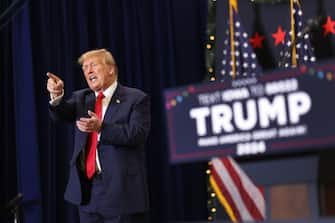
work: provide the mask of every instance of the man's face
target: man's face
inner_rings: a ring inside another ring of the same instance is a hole
[[[92,55],[85,59],[82,65],[82,68],[85,78],[90,89],[96,92],[103,91],[109,87],[115,80],[116,79],[115,70],[115,65],[108,65],[104,63],[103,56],[97,55]]]

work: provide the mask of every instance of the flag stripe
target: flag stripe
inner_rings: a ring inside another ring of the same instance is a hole
[[[214,179],[214,177],[212,176],[210,176],[210,183],[214,190],[220,202],[224,207],[228,215],[233,222],[237,222],[237,220],[231,206],[230,207],[229,203],[219,188],[219,187]]]
[[[223,164],[226,168],[228,172],[228,173],[231,177],[232,180],[235,185],[235,187],[238,191],[238,193],[240,196],[243,202],[243,204],[245,204],[247,210],[250,215],[251,215],[250,211],[247,204],[251,203],[250,202],[246,193],[243,187],[243,185],[240,178],[239,177],[236,173],[232,166],[233,165],[230,165],[231,160],[227,159],[223,159],[221,160]],[[253,215],[252,217],[254,217]]]
[[[221,179],[223,184],[225,185],[228,192],[231,196],[233,202],[236,206],[238,213],[240,213],[242,219],[246,221],[252,221],[253,219],[248,210],[238,190],[238,186],[237,186],[229,173],[224,165],[221,161],[220,159],[214,159],[213,161],[213,165]]]
[[[243,200],[247,205],[246,205],[250,213],[253,217],[255,219],[264,219],[265,213],[265,209],[263,196],[260,191],[253,183],[250,179],[238,166],[229,156],[228,159],[226,159],[222,160],[229,171],[236,185],[240,185],[236,188],[238,188],[240,193]]]
[[[265,219],[265,207],[264,192],[251,181],[250,179],[238,165],[232,160],[231,164],[232,164],[239,175],[240,175],[247,193],[248,193],[250,197],[254,200],[254,204],[256,205],[258,210],[260,213],[262,218]]]
[[[224,202],[225,201],[228,202],[230,209],[238,221],[256,221],[265,219],[265,204],[264,195],[261,190],[257,187],[232,158],[228,157],[218,159],[220,158],[213,158],[212,160],[211,173],[216,184],[221,191],[224,201],[219,201],[224,205],[228,213],[229,209]]]
[[[214,180],[219,187],[221,191],[221,193],[225,195],[226,200],[229,204],[234,214],[234,215],[238,222],[239,221],[242,219],[240,214],[234,202],[233,201],[232,197],[222,179],[218,174],[218,172],[216,168],[215,168],[213,164],[212,165],[212,169],[211,173],[213,177]],[[212,161],[213,163],[213,160]]]

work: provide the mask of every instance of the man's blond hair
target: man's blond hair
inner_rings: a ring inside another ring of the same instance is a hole
[[[78,63],[81,65],[83,65],[83,62],[88,58],[94,56],[102,56],[103,58],[103,63],[107,64],[108,65],[114,65],[116,66],[116,70],[117,72],[117,68],[115,60],[113,56],[110,51],[109,51],[105,49],[97,49],[95,50],[91,50],[84,53],[78,58]]]

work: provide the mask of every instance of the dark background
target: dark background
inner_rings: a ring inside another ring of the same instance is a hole
[[[152,128],[147,150],[152,222],[159,222],[181,220],[207,220],[207,188],[205,171],[208,163],[192,163],[173,166],[169,164],[167,135],[164,110],[163,89],[204,81],[206,74],[205,57],[204,50],[206,43],[207,4],[206,0],[67,0],[40,0],[22,1],[1,0],[0,5],[0,75],[1,79],[0,108],[1,149],[0,162],[0,205],[4,205],[20,191],[24,196],[22,204],[25,222],[69,223],[77,221],[76,209],[63,200],[63,193],[67,178],[68,163],[72,145],[72,126],[61,125],[55,126],[48,117],[48,94],[46,90],[46,72],[50,71],[59,75],[65,81],[65,93],[67,97],[72,91],[87,86],[75,59],[82,53],[93,48],[106,48],[112,51],[119,66],[119,81],[123,84],[139,88],[150,94],[152,101]],[[246,0],[239,0],[241,18],[250,33],[258,26],[277,27],[278,18],[282,18],[282,11],[277,11],[280,6],[272,5],[262,11]],[[307,18],[321,13],[335,17],[334,0],[306,0],[304,6],[308,12]],[[324,38],[321,30],[316,32],[318,58],[331,58],[334,54],[334,35]],[[261,65],[269,69],[275,68],[275,51],[256,52],[268,60],[261,61]],[[9,215],[4,215],[1,222],[9,222]],[[264,20],[262,12],[268,16]]]

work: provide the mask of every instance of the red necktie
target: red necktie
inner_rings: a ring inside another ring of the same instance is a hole
[[[91,179],[94,174],[96,170],[96,153],[98,137],[98,132],[93,132],[89,134],[89,136],[87,146],[87,150],[88,152],[86,162],[86,174],[89,180],[90,179]],[[97,97],[95,105],[95,112],[98,118],[101,120],[102,116],[102,101],[105,96],[104,96],[102,92],[100,92]]]

